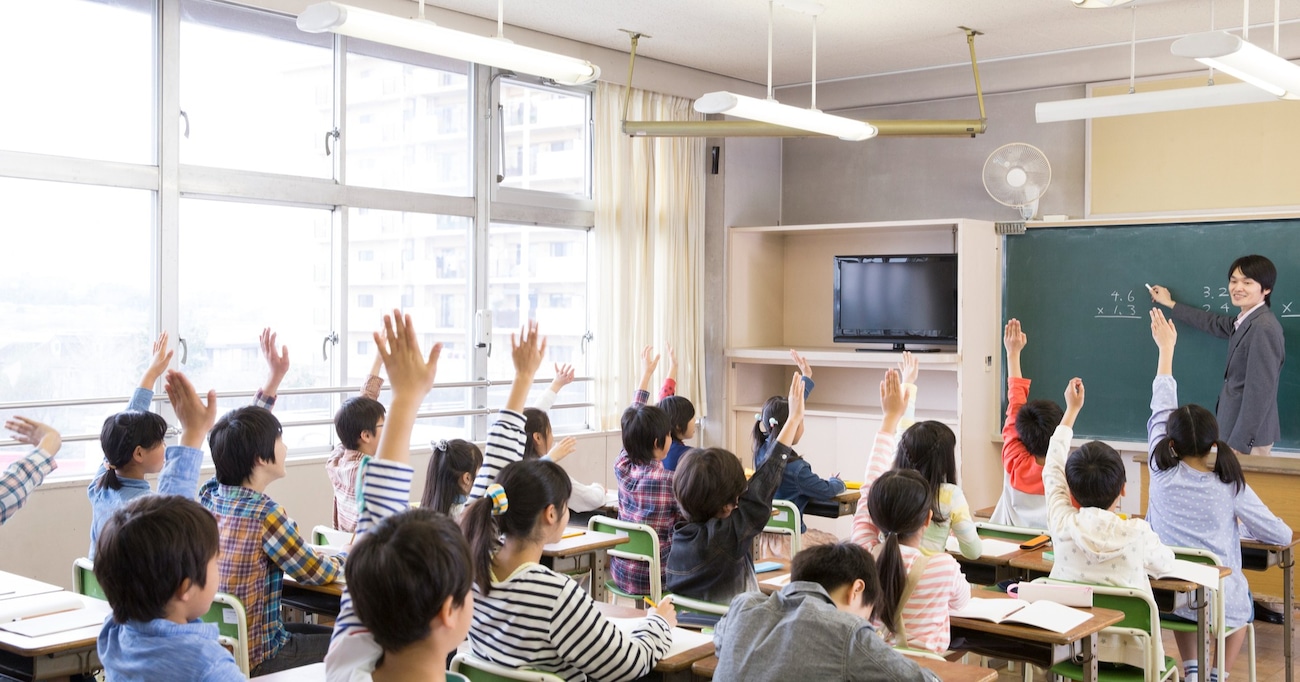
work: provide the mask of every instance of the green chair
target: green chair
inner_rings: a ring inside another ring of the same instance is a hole
[[[674,607],[676,611],[681,612],[696,613],[721,616],[726,615],[729,609],[729,604],[721,604],[687,597],[679,595],[668,595],[672,597]]]
[[[1161,625],[1158,609],[1151,594],[1137,589],[1089,584],[1093,591],[1093,606],[1117,610],[1125,615],[1119,623],[1101,630],[1101,634],[1121,637],[1127,648],[1129,642],[1137,642],[1141,647],[1142,667],[1122,663],[1103,667],[1098,674],[1098,682],[1162,682],[1167,679],[1177,680],[1180,676],[1178,663],[1173,657],[1161,656]],[[1050,673],[1066,679],[1080,681],[1085,678],[1081,664],[1064,662],[1052,666]],[[1033,582],[1065,584],[1079,584],[1070,582],[1041,578]]]
[[[476,658],[469,653],[461,652],[453,658],[450,669],[452,673],[462,676],[470,682],[509,682],[513,681],[536,682],[564,682],[563,678],[548,672],[510,668]]]
[[[213,602],[208,612],[200,618],[204,622],[217,624],[218,630],[218,642],[231,650],[242,673],[247,676],[249,672],[248,620],[245,609],[239,599],[230,594],[218,592],[214,597]],[[215,579],[212,575],[208,579]]]
[[[1047,530],[1025,527],[1011,526],[980,521],[976,521],[975,525],[979,536],[1017,542],[1021,543],[1039,536],[1049,534]]]
[[[106,596],[93,572],[93,563],[90,559],[83,557],[74,560],[74,567],[73,584],[75,593],[99,599],[106,600]]]
[[[331,527],[323,525],[318,525],[313,528],[312,537],[312,544],[322,546],[341,547],[346,546],[351,544],[354,533],[337,530]]]
[[[1222,653],[1226,644],[1226,637],[1246,627],[1246,646],[1248,665],[1248,682],[1257,682],[1256,663],[1255,632],[1252,621],[1233,629],[1226,629],[1226,598],[1223,581],[1221,578],[1218,589],[1214,591],[1210,629],[1216,640],[1215,656],[1219,679],[1224,679],[1224,662]],[[1178,559],[1209,565],[1222,565],[1218,557],[1211,551],[1198,548],[1171,547]],[[1196,633],[1197,625],[1180,620],[1161,618],[1161,626],[1172,631]]]
[[[773,500],[773,509],[776,513],[769,519],[763,531],[765,533],[790,535],[790,560],[801,550],[801,530],[802,524],[800,511],[794,503],[786,500]]]
[[[607,549],[607,556],[647,563],[650,580],[650,594],[646,595],[628,593],[618,588],[613,579],[606,581],[605,586],[609,593],[618,597],[632,600],[640,604],[643,598],[648,597],[657,603],[662,597],[661,562],[658,534],[654,529],[646,525],[633,523],[602,516],[595,516],[588,520],[588,529],[592,531],[621,535],[629,538],[629,542]]]

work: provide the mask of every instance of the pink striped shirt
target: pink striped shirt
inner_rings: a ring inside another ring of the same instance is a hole
[[[907,646],[937,652],[946,651],[950,642],[950,624],[949,611],[966,607],[971,595],[971,589],[955,559],[945,552],[931,556],[917,585],[903,609],[903,620],[908,636]],[[880,542],[878,529],[870,518],[865,501],[869,495],[872,484],[891,466],[897,439],[896,434],[880,432],[876,436],[863,478],[862,499],[854,519],[852,541],[875,553]],[[909,570],[921,552],[916,547],[899,546],[905,566]],[[895,637],[891,632],[885,640],[895,645]]]

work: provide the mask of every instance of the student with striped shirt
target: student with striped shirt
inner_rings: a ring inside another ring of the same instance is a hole
[[[463,641],[469,628],[473,607],[471,588],[472,567],[468,546],[458,527],[447,515],[427,508],[408,510],[413,471],[409,462],[410,436],[419,406],[433,384],[442,344],[435,344],[427,359],[421,354],[410,318],[395,311],[393,317],[385,316],[386,337],[376,336],[376,343],[392,383],[393,399],[377,449],[377,459],[368,460],[361,466],[356,540],[346,567],[347,581],[325,663],[327,682],[464,681],[462,676],[444,671],[446,657]]]
[[[628,634],[604,617],[589,596],[574,580],[540,565],[544,544],[560,540],[568,518],[569,477],[553,460],[522,460],[525,443],[524,416],[520,413],[545,350],[545,341],[537,335],[537,324],[532,321],[516,340],[512,335],[512,357],[516,372],[507,404],[489,433],[484,459],[462,521],[475,560],[474,613],[469,635],[474,656],[502,665],[550,671],[572,682],[590,679],[614,682],[636,679],[649,673],[671,644],[671,627],[677,622],[670,599],[666,598]]]
[[[890,369],[881,385],[881,402],[884,413],[881,429],[876,437],[863,480],[863,491],[871,521],[880,533],[862,535],[854,538],[876,556],[881,585],[881,598],[875,617],[893,634],[886,640],[894,645],[939,652],[947,651],[950,641],[950,610],[962,609],[969,602],[971,589],[954,558],[944,553],[926,557],[918,547],[933,515],[934,497],[925,478],[913,470],[888,470],[897,447],[896,431],[907,406],[897,371]]]

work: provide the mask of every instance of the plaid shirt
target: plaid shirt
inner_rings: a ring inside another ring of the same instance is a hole
[[[34,448],[27,456],[12,463],[0,478],[0,524],[4,523],[23,506],[28,496],[57,465],[53,457],[38,448]]]
[[[217,518],[221,541],[219,561],[220,591],[232,594],[241,600],[247,612],[249,623],[249,663],[250,669],[274,657],[291,636],[281,623],[281,600],[283,577],[286,572],[298,582],[315,585],[331,583],[342,577],[344,556],[324,557],[316,554],[301,537],[295,524],[280,505],[266,495],[241,486],[226,486],[213,479],[204,484],[199,493],[200,502]]]
[[[326,461],[326,471],[334,489],[333,514],[333,528],[341,531],[354,532],[358,521],[357,502],[357,473],[364,454],[358,450],[349,449],[340,441]],[[379,377],[370,375],[362,387],[359,396],[377,400],[384,381]]]
[[[633,463],[625,451],[621,451],[615,465],[615,475],[618,486],[619,520],[648,525],[656,530],[659,537],[661,565],[661,586],[664,580],[664,570],[671,547],[673,525],[682,518],[673,491],[674,472],[663,468],[659,460],[646,465]],[[619,589],[632,594],[650,594],[650,577],[647,563],[611,557],[610,562],[615,582]],[[649,400],[649,391],[637,390],[632,407],[644,406]],[[662,394],[669,394],[670,388],[666,382]]]

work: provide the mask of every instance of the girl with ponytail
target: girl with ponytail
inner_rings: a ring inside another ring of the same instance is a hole
[[[474,477],[483,462],[483,453],[475,444],[461,439],[434,441],[432,454],[427,469],[426,482],[420,506],[449,515],[454,520],[459,521],[467,502]]]
[[[523,459],[527,439],[523,406],[545,350],[545,340],[537,335],[537,324],[531,321],[517,338],[512,334],[512,358],[516,372],[507,403],[489,432],[484,455],[461,522],[474,560],[474,611],[469,636],[474,656],[508,667],[529,667],[557,674],[567,680],[582,682],[590,678],[614,681],[633,680],[646,675],[669,648],[676,619],[670,597],[663,599],[647,618],[626,634],[601,614],[590,597],[575,581],[540,564],[544,545],[560,540],[567,523],[570,477],[553,460]]]
[[[963,608],[969,602],[971,589],[954,558],[945,552],[927,557],[920,549],[922,538],[933,517],[934,495],[925,477],[913,469],[889,469],[897,449],[897,430],[907,406],[898,372],[890,369],[880,387],[884,417],[870,454],[863,480],[863,492],[868,504],[859,507],[859,516],[866,515],[862,523],[855,521],[853,540],[875,554],[881,585],[881,598],[876,612],[878,620],[893,634],[886,640],[893,644],[940,653],[947,650],[950,642],[949,611]]]
[[[1193,404],[1178,406],[1177,385],[1171,373],[1177,333],[1172,320],[1167,320],[1158,308],[1150,312],[1152,336],[1159,349],[1158,370],[1152,386],[1151,415],[1148,424],[1149,467],[1151,471],[1147,520],[1165,545],[1202,548],[1213,552],[1232,572],[1224,581],[1225,619],[1228,629],[1238,628],[1252,619],[1252,601],[1247,582],[1241,571],[1239,520],[1255,539],[1267,543],[1285,544],[1291,541],[1292,530],[1265,505],[1247,483],[1233,448],[1221,439],[1217,419],[1208,409]],[[1184,678],[1199,673],[1195,633],[1175,631],[1175,637],[1184,666]],[[1227,638],[1224,651],[1217,652],[1216,660],[1220,670],[1230,670],[1240,650],[1246,631],[1242,627]],[[1185,607],[1174,610],[1177,616],[1195,622],[1196,614]],[[1213,673],[1199,674],[1199,679],[1214,679]]]

